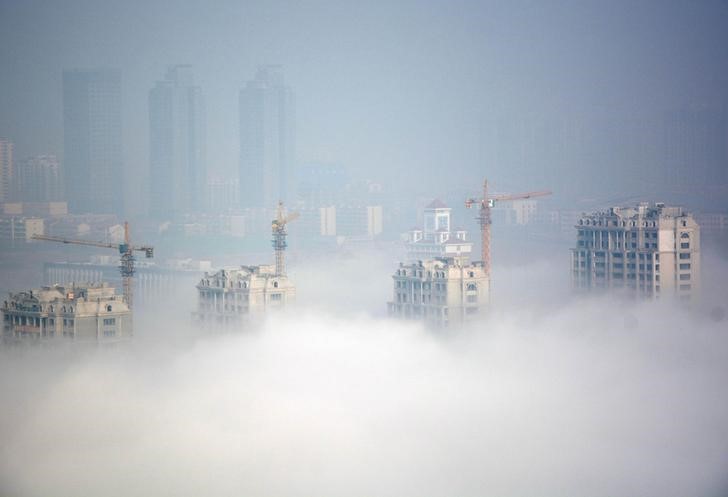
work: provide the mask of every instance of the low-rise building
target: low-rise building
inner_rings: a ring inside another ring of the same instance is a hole
[[[576,224],[577,234],[576,247],[572,249],[572,279],[574,288],[582,290],[603,289],[621,289],[630,290],[645,297],[657,298],[661,295],[676,295],[682,299],[688,299],[700,289],[700,227],[690,214],[681,207],[668,207],[661,203],[654,204],[642,203],[635,207],[612,207],[605,211],[584,215]]]
[[[285,274],[276,274],[276,265],[261,265],[259,266],[242,266],[238,268],[221,269],[213,273],[206,273],[197,286],[198,294],[198,308],[193,317],[202,324],[211,325],[226,325],[248,323],[260,318],[268,311],[282,309],[294,301],[296,292],[295,287]]]
[[[454,258],[438,258],[438,259],[405,264],[401,263],[394,275],[393,300],[387,304],[389,316],[406,319],[419,320],[436,327],[445,327],[458,325],[475,317],[488,306],[490,295],[490,282],[485,273],[482,262],[464,263]]]
[[[3,337],[5,341],[66,339],[82,342],[112,342],[127,339],[132,336],[132,314],[122,296],[115,293],[115,289],[106,284],[66,285],[47,286],[37,289],[10,294],[8,299],[4,301],[2,307]]]

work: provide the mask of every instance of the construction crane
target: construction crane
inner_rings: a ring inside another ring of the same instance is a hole
[[[154,248],[150,246],[133,246],[130,241],[129,228],[128,223],[124,222],[124,242],[119,244],[81,240],[68,239],[60,237],[41,235],[33,235],[33,239],[69,244],[118,249],[120,256],[120,263],[119,267],[123,285],[123,293],[128,306],[131,310],[133,303],[133,276],[135,272],[135,262],[134,251],[144,252],[146,258],[152,258],[154,254]]]
[[[469,198],[465,202],[465,207],[470,208],[474,205],[479,204],[480,210],[477,219],[479,223],[481,232],[481,252],[484,272],[487,277],[490,277],[491,263],[491,255],[490,247],[492,218],[491,215],[491,209],[495,206],[496,202],[510,201],[540,197],[549,195],[553,192],[547,190],[515,194],[504,194],[488,195],[488,182],[486,178],[483,183],[483,191],[482,198],[478,199]]]
[[[298,212],[294,212],[286,216],[284,210],[282,201],[278,205],[276,220],[275,218],[272,222],[272,235],[273,233],[272,245],[275,251],[275,276],[281,276],[285,275],[285,265],[284,252],[287,246],[286,238],[287,234],[286,229],[287,224],[299,217]]]

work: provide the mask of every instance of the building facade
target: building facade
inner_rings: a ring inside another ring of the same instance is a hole
[[[458,325],[477,317],[487,307],[490,297],[490,283],[485,273],[481,262],[465,264],[454,258],[440,258],[438,259],[405,264],[401,263],[393,276],[394,284],[392,301],[388,303],[388,313],[392,317],[422,321],[433,327],[446,327]]]
[[[291,203],[295,179],[293,166],[295,158],[295,142],[294,123],[295,103],[293,91],[285,84],[280,66],[262,66],[258,71],[254,80],[248,82],[239,95],[240,127],[240,168],[239,181],[241,206],[255,208],[274,208],[279,201]]]
[[[206,273],[197,286],[198,294],[198,307],[193,316],[201,325],[212,326],[221,326],[249,324],[261,319],[269,311],[281,310],[294,301],[296,293],[294,284],[284,275],[277,275],[273,264],[259,266],[243,266],[232,269],[222,269],[212,273]]]
[[[46,340],[61,339],[95,343],[102,342],[113,342],[128,339],[133,335],[131,313],[126,303],[121,295],[115,295],[115,289],[104,284],[92,285],[48,286],[33,290],[10,294],[8,299],[2,303],[3,325],[3,339],[7,342],[23,340]]]
[[[149,94],[150,148],[150,210],[152,215],[158,217],[171,217],[186,212],[203,210],[206,206],[205,200],[207,180],[207,174],[205,158],[205,114],[203,97],[200,87],[195,85],[191,65],[178,65],[169,68],[164,81],[159,81]]]
[[[578,222],[576,247],[572,249],[572,279],[574,288],[581,290],[604,289],[624,289],[649,298],[658,298],[662,295],[675,295],[682,299],[689,299],[700,290],[701,261],[700,256],[700,227],[691,215],[681,207],[668,207],[661,203],[653,204],[642,203],[635,207],[613,207],[603,212],[596,212],[582,217]]]
[[[0,216],[0,247],[11,248],[20,248],[24,247],[26,243],[31,242],[34,235],[43,235],[45,231],[45,222],[43,218],[19,216]]]
[[[63,72],[64,171],[65,193],[69,202],[69,210],[74,213],[86,213],[123,214],[124,182],[122,154],[121,95],[121,72],[109,69],[73,70]]]
[[[63,201],[63,187],[59,161],[54,155],[41,155],[27,158],[19,163],[15,171],[14,179],[15,191],[14,199],[22,202],[41,203],[59,202]]]
[[[451,210],[446,204],[437,199],[425,206],[423,218],[425,227],[414,228],[404,235],[408,261],[428,260],[438,258],[456,258],[462,263],[467,263],[471,255],[473,243],[468,240],[468,233],[464,229],[452,227]]]
[[[4,138],[0,138],[0,202],[7,202],[11,196],[11,190],[13,179],[13,144],[11,141]]]

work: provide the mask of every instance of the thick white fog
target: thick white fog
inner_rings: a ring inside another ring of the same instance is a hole
[[[127,347],[88,350],[36,348],[0,350],[1,495],[42,496],[254,495],[259,496],[337,495],[386,496],[500,495],[505,496],[716,496],[728,491],[728,398],[724,391],[728,370],[728,331],[726,323],[699,311],[680,310],[666,303],[632,305],[618,299],[570,299],[552,307],[547,283],[515,300],[520,285],[501,286],[513,298],[471,329],[442,333],[373,316],[363,311],[332,312],[342,301],[366,297],[380,289],[334,282],[351,282],[362,266],[350,262],[319,278],[319,306],[274,317],[259,332],[201,335],[180,328],[184,316],[164,330],[159,318],[142,320],[135,342]],[[536,263],[513,271],[514,279],[535,278],[546,283],[559,267]],[[185,338],[167,343],[159,337],[173,337],[177,328]],[[313,269],[297,268],[299,276]]]

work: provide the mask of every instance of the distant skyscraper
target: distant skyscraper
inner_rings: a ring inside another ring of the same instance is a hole
[[[178,65],[169,68],[164,81],[159,81],[149,94],[150,144],[150,211],[155,216],[168,216],[205,208],[205,196],[207,184],[205,157],[205,124],[204,103],[200,87],[194,85],[191,65]]]
[[[6,139],[0,137],[0,201],[6,201],[10,198],[13,173],[13,143]]]
[[[294,118],[295,106],[294,95],[291,89],[285,85],[280,67],[276,66],[262,66],[258,71],[254,80],[248,82],[240,92],[240,173],[239,177],[240,193],[240,202],[243,207],[274,207],[279,200],[291,200],[293,195],[294,133]]]
[[[123,179],[121,112],[121,77],[119,71],[107,69],[63,71],[64,158],[65,189],[70,211],[79,213],[86,212],[123,214]]]
[[[52,155],[45,155],[27,158],[18,164],[15,173],[14,180],[15,200],[26,202],[55,202],[63,200],[62,183],[58,159]]]

